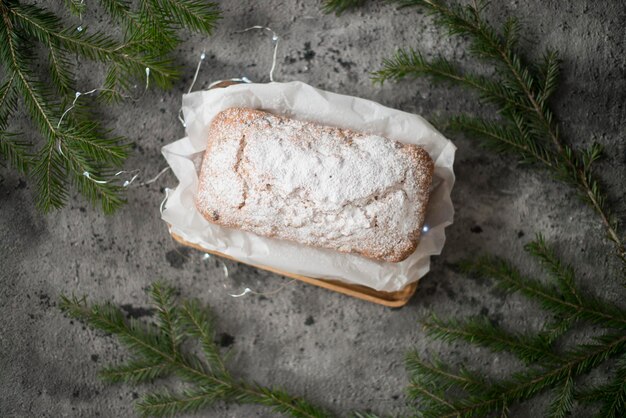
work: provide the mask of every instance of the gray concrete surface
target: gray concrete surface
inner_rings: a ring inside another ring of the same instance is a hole
[[[112,339],[65,318],[56,307],[60,293],[86,294],[93,300],[113,299],[134,316],[150,315],[145,288],[160,277],[179,287],[182,297],[197,296],[217,312],[220,340],[234,352],[231,366],[237,376],[284,387],[338,413],[355,409],[401,415],[406,412],[404,356],[409,349],[439,355],[500,377],[519,366],[512,358],[461,345],[429,343],[417,321],[430,313],[460,317],[482,313],[512,329],[534,328],[546,317],[535,305],[515,296],[505,297],[488,282],[477,282],[455,272],[451,265],[458,260],[486,252],[505,255],[531,271],[537,271],[520,249],[539,230],[579,269],[581,282],[591,291],[623,304],[623,289],[611,279],[618,272],[596,216],[573,197],[572,190],[553,181],[543,172],[530,170],[505,158],[480,150],[473,141],[460,135],[452,138],[458,147],[454,200],[457,212],[442,256],[433,259],[433,267],[408,306],[394,311],[296,282],[271,296],[228,297],[228,291],[249,286],[266,292],[285,284],[285,278],[226,261],[233,282],[227,282],[218,260],[203,261],[200,253],[182,249],[171,240],[157,210],[163,197],[162,188],[176,186],[170,173],[154,184],[129,190],[127,205],[113,216],[105,216],[75,196],[65,209],[44,216],[33,208],[34,187],[30,181],[0,167],[0,417],[133,417],[132,402],[139,394],[162,383],[136,388],[125,385],[105,385],[96,378],[99,367],[128,358],[128,353]],[[211,39],[192,35],[176,54],[185,69],[185,77],[169,92],[151,90],[139,102],[99,108],[106,125],[136,141],[136,149],[126,166],[151,176],[164,166],[160,147],[184,135],[176,116],[182,92],[187,89],[200,52],[206,48],[208,59],[200,75],[198,88],[213,80],[245,75],[256,81],[266,81],[270,59],[269,40],[260,34],[235,32],[252,25],[269,25],[282,36],[276,77],[278,81],[301,80],[328,90],[359,96],[434,119],[462,112],[491,116],[494,110],[479,103],[474,95],[436,86],[424,80],[377,86],[367,76],[399,45],[418,47],[428,55],[441,54],[462,60],[467,58],[462,41],[445,39],[422,12],[403,10],[373,2],[362,10],[338,17],[321,15],[318,1],[221,1],[225,17]],[[626,144],[626,30],[626,7],[622,0],[606,1],[495,1],[488,13],[497,23],[511,13],[523,21],[525,50],[534,57],[549,46],[562,51],[564,80],[555,101],[565,136],[576,146],[598,141],[609,150],[598,168],[620,218],[625,220]],[[231,417],[272,416],[265,408],[220,404],[200,416]],[[102,73],[85,64],[78,77],[85,90],[100,84]],[[540,415],[547,401],[545,397],[516,411],[518,416]],[[110,22],[89,3],[85,21],[104,27]],[[15,124],[37,136],[23,116]]]

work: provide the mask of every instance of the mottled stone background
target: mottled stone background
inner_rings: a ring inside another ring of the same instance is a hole
[[[521,247],[540,231],[580,270],[580,280],[592,292],[623,304],[624,289],[612,279],[618,270],[598,218],[575,198],[571,189],[551,180],[545,172],[526,168],[509,159],[480,150],[474,141],[459,135],[452,138],[458,148],[456,165],[457,183],[452,195],[457,212],[442,255],[433,259],[432,269],[408,306],[395,311],[296,282],[270,297],[229,298],[226,291],[250,286],[262,290],[276,289],[286,282],[284,278],[226,260],[234,285],[228,285],[218,260],[203,261],[200,253],[179,247],[170,238],[158,212],[164,188],[177,185],[170,173],[154,184],[129,190],[127,205],[113,216],[105,216],[76,196],[64,209],[45,216],[34,209],[34,184],[3,167],[0,172],[0,416],[85,416],[120,417],[133,415],[132,401],[147,388],[102,385],[96,374],[100,366],[128,358],[115,341],[64,317],[57,308],[60,293],[86,294],[94,300],[114,299],[133,317],[151,316],[145,288],[160,277],[177,286],[183,297],[196,296],[216,310],[220,343],[233,351],[232,370],[239,377],[282,386],[338,413],[356,409],[392,414],[406,412],[404,390],[408,382],[402,360],[409,349],[442,356],[500,376],[520,365],[511,358],[460,345],[433,344],[426,339],[417,321],[429,314],[463,317],[481,312],[510,328],[520,330],[536,327],[546,316],[536,306],[517,296],[505,297],[487,281],[478,282],[455,272],[452,264],[485,251],[510,257],[526,270],[536,271]],[[268,25],[281,35],[276,80],[300,80],[321,88],[366,98],[435,120],[463,112],[490,117],[494,109],[480,103],[472,93],[432,85],[425,80],[373,85],[369,75],[399,46],[415,46],[430,56],[438,54],[468,62],[463,41],[447,39],[420,10],[402,10],[373,0],[366,8],[339,16],[321,14],[318,1],[221,1],[224,17],[212,38],[190,36],[175,55],[185,67],[185,77],[169,92],[151,90],[138,102],[98,108],[105,123],[137,144],[126,166],[151,176],[165,165],[159,148],[184,135],[177,118],[182,92],[187,89],[201,51],[206,49],[208,57],[196,87],[205,87],[213,80],[245,75],[256,81],[267,81],[271,54],[269,39],[261,33],[235,33],[251,25]],[[522,21],[524,50],[535,58],[546,48],[558,48],[564,60],[562,86],[554,100],[564,135],[573,145],[584,146],[596,141],[606,146],[607,156],[597,165],[616,212],[625,219],[626,143],[626,50],[626,6],[622,0],[604,1],[513,0],[493,2],[487,13],[494,22],[502,22],[505,16],[514,15]],[[229,417],[272,416],[267,408],[219,405],[202,416]],[[102,83],[102,71],[86,62],[78,76],[83,91]],[[89,2],[84,20],[94,27],[110,26],[110,19]],[[546,397],[517,411],[521,417],[542,412]],[[14,124],[28,134],[39,136],[22,116]],[[58,10],[60,1],[39,1]],[[467,63],[481,72],[491,70]]]

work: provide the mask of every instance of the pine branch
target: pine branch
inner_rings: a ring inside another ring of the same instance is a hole
[[[65,107],[73,99],[74,83],[73,62],[67,58],[72,54],[109,66],[103,88],[97,89],[105,99],[118,100],[137,95],[133,88],[137,80],[145,81],[145,88],[155,84],[161,87],[168,87],[180,72],[173,63],[171,53],[180,43],[177,33],[183,27],[209,34],[220,15],[215,3],[195,0],[141,0],[134,10],[133,3],[125,0],[99,0],[104,8],[125,27],[123,40],[119,40],[102,31],[92,31],[86,26],[67,28],[59,17],[39,5],[15,1],[0,1],[0,64],[6,71],[7,77],[0,88],[0,155],[19,170],[24,171],[28,168],[38,187],[37,205],[45,211],[62,207],[68,199],[68,187],[73,184],[81,194],[94,204],[100,203],[105,212],[111,212],[125,202],[121,195],[123,189],[111,182],[110,177],[125,160],[129,149],[124,138],[113,137],[96,122],[93,114],[87,111],[87,99],[76,100],[71,109]],[[7,132],[7,121],[16,110],[17,96],[21,96],[31,118],[42,134],[45,143],[38,146]],[[33,69],[36,64],[37,42],[46,49],[50,80],[42,81]],[[84,10],[84,1],[64,0],[71,12],[80,15]]]
[[[610,381],[604,384],[593,387],[582,392],[575,393],[575,397],[578,401],[590,403],[602,403],[602,407],[600,411],[596,416],[599,418],[616,418],[621,417],[626,409],[626,356],[623,355],[617,362],[615,367],[616,371],[614,378]]]
[[[152,381],[160,377],[168,375],[172,373],[171,367],[169,365],[152,361],[147,361],[134,360],[121,365],[106,367],[101,370],[99,374],[104,381],[111,383],[129,383],[134,384]]]
[[[2,131],[0,131],[0,158],[4,159],[14,168],[23,173],[27,173],[33,157],[28,153],[31,147],[31,143],[19,139],[19,134]]]
[[[70,149],[77,149],[87,158],[105,165],[115,167],[121,165],[128,154],[129,145],[120,143],[125,139],[122,137],[117,137],[107,138],[108,132],[100,132],[99,126],[90,120],[86,120],[69,127],[65,130],[64,135],[65,142]],[[82,175],[85,170],[78,172]]]
[[[65,6],[69,9],[71,13],[76,15],[80,15],[84,12],[85,8],[85,4],[83,0],[64,0]]]
[[[451,118],[448,125],[449,129],[459,132],[465,132],[474,135],[482,140],[484,146],[498,152],[507,152],[519,155],[521,161],[529,163],[534,162],[539,162],[551,168],[554,163],[548,150],[542,145],[529,140],[528,133],[523,125],[516,123],[513,126],[505,124],[462,115]]]
[[[414,78],[429,77],[432,81],[440,83],[448,82],[473,89],[478,91],[482,100],[497,105],[502,111],[508,109],[522,109],[531,110],[531,108],[519,102],[513,94],[501,84],[484,77],[473,74],[461,72],[453,63],[441,56],[431,61],[426,60],[419,51],[399,49],[392,58],[383,59],[383,69],[372,73],[372,82],[381,83],[388,81],[396,81],[408,77]]]
[[[86,322],[92,327],[113,335],[133,353],[134,360],[125,364],[104,369],[100,375],[106,380],[112,382],[138,383],[166,377],[174,374],[191,386],[181,393],[167,393],[161,392],[149,393],[142,398],[136,406],[143,416],[170,416],[177,413],[196,411],[213,404],[218,401],[259,404],[271,407],[274,412],[297,417],[315,418],[332,416],[329,413],[299,398],[292,396],[281,390],[237,380],[232,376],[225,366],[217,345],[213,339],[214,332],[210,314],[194,301],[187,301],[179,304],[174,301],[174,290],[158,282],[149,291],[158,314],[157,325],[144,324],[133,319],[127,320],[122,312],[111,304],[89,306],[84,299],[61,297],[60,307],[69,316]],[[182,349],[187,340],[199,340],[208,361],[208,365],[198,357]]]
[[[109,303],[99,305],[87,306],[85,298],[79,299],[74,297],[70,298],[62,296],[60,304],[60,309],[73,318],[84,321],[93,327],[106,333],[116,335],[122,344],[134,353],[138,358],[142,358],[153,363],[161,363],[165,359],[171,359],[170,346],[166,340],[159,338],[156,326],[145,325],[134,319],[127,321],[123,312]]]
[[[324,0],[322,8],[323,12],[328,14],[333,13],[339,15],[344,12],[350,9],[359,7],[365,4],[366,0]]]
[[[155,2],[164,14],[171,16],[177,24],[183,27],[188,27],[199,32],[207,34],[211,34],[215,23],[220,17],[219,9],[216,3],[211,2],[207,2],[203,0],[156,0]]]
[[[423,361],[417,352],[410,352],[406,357],[405,363],[407,371],[411,380],[411,385],[408,392],[414,396],[418,395],[411,392],[412,386],[419,386],[437,388],[444,391],[456,387],[468,392],[478,394],[485,390],[489,387],[489,383],[485,378],[466,369],[462,369],[457,373],[452,372],[448,366],[441,361],[429,362]]]
[[[123,149],[117,146],[117,139],[101,140],[95,134],[97,126],[94,122],[81,123],[77,122],[71,123],[66,127],[61,127],[57,116],[59,109],[47,87],[39,83],[31,81],[32,77],[26,69],[30,60],[21,51],[21,39],[5,27],[5,31],[0,33],[0,40],[5,39],[7,48],[0,51],[0,56],[13,72],[16,88],[22,92],[26,104],[48,142],[40,151],[33,172],[39,186],[38,203],[39,207],[45,210],[61,207],[65,202],[67,196],[65,179],[68,171],[72,172],[74,181],[84,195],[92,202],[101,202],[105,212],[112,212],[124,202],[119,198],[120,188],[111,184],[97,182],[85,177],[84,172],[97,176],[103,172],[103,167],[96,166],[84,153],[85,145],[91,141],[96,146],[106,144],[111,148],[111,153],[125,155]],[[81,147],[73,146],[75,138],[80,138]],[[74,117],[67,121],[75,121]]]
[[[499,112],[516,126],[521,127],[520,134],[527,133],[528,137],[521,136],[518,141],[534,147],[550,147],[550,157],[536,160],[545,164],[557,178],[575,187],[583,199],[598,215],[615,247],[618,258],[626,267],[626,248],[619,231],[617,219],[606,203],[606,195],[590,166],[584,163],[585,151],[575,151],[562,141],[557,124],[547,102],[556,89],[559,75],[559,60],[556,52],[548,51],[538,69],[525,64],[524,60],[516,50],[519,27],[514,18],[506,21],[501,35],[481,17],[482,6],[474,3],[464,7],[448,4],[441,0],[398,0],[401,7],[419,6],[425,8],[435,19],[436,23],[446,28],[449,34],[468,37],[470,44],[469,48],[472,55],[488,61],[496,66],[500,78],[497,89],[477,82],[475,76],[462,74],[443,58],[428,63],[418,52],[400,50],[394,58],[383,61],[383,69],[373,74],[374,82],[407,77],[427,76],[437,79],[455,82],[475,89],[499,106]],[[522,150],[520,154],[523,161],[528,161],[529,154]],[[469,133],[475,133],[470,126]]]
[[[32,170],[32,174],[36,182],[38,191],[37,200],[37,204],[39,208],[45,211],[62,207],[66,202],[68,195],[65,179],[66,173],[66,161],[55,146],[53,142],[49,142],[37,153]]]
[[[134,19],[134,16],[131,11],[131,6],[128,0],[99,0],[102,6],[111,16],[119,21],[125,22],[128,19]]]
[[[34,168],[33,173],[39,187],[38,202],[39,207],[45,210],[61,207],[67,199],[66,178],[68,170],[74,173],[73,177],[80,190],[91,202],[100,201],[105,211],[110,212],[123,203],[119,196],[119,189],[112,185],[94,182],[84,178],[83,173],[88,172],[98,176],[102,167],[95,166],[82,152],[84,148],[72,146],[72,140],[79,136],[83,145],[91,139],[99,140],[91,135],[96,129],[97,125],[90,123],[83,124],[77,123],[69,124],[67,128],[60,126],[58,115],[60,110],[49,88],[34,80],[28,69],[31,59],[22,52],[28,49],[28,45],[14,32],[8,31],[12,24],[5,12],[3,18],[6,24],[0,34],[0,41],[5,41],[5,48],[0,49],[0,58],[11,71],[16,89],[21,92],[33,118],[39,125],[41,131],[48,142],[37,155],[37,163]],[[98,145],[107,144],[113,148],[112,153],[122,152],[116,148],[116,138],[102,142]]]
[[[29,153],[32,145],[27,141],[19,139],[20,134],[12,133],[7,131],[9,117],[16,111],[17,105],[17,94],[14,83],[15,75],[13,72],[4,83],[0,87],[0,158],[4,159],[14,168],[23,173],[27,172],[32,161],[32,157]]]
[[[145,77],[145,69],[149,67],[152,76],[157,84],[162,87],[169,87],[172,79],[178,76],[178,71],[173,67],[170,59],[163,59],[149,52],[143,52],[143,46],[138,47],[120,43],[101,32],[89,33],[89,28],[85,26],[81,32],[74,29],[63,29],[61,22],[55,15],[35,6],[29,5],[19,5],[11,8],[11,12],[26,33],[44,43],[50,40],[55,44],[88,59],[107,63],[112,60],[124,71],[120,76]]]
[[[271,407],[274,412],[286,415],[288,414],[298,418],[325,418],[334,416],[323,409],[312,404],[302,399],[298,398],[292,399],[288,393],[278,389],[263,387],[256,385],[252,386],[248,386],[248,390],[255,390],[260,395],[254,395],[249,399],[253,403],[259,403]]]
[[[165,286],[161,283],[157,282],[150,288],[150,295],[155,304],[158,315],[158,323],[160,330],[171,346],[171,351],[176,353],[182,340],[182,332],[180,324],[178,309],[175,307],[174,296],[174,289]]]
[[[566,300],[579,304],[583,303],[575,284],[575,273],[573,268],[568,265],[563,265],[552,249],[548,247],[542,235],[538,234],[535,240],[529,243],[525,246],[525,250],[540,261],[544,267],[558,285],[563,296]]]
[[[517,19],[513,17],[509,17],[504,24],[503,29],[504,47],[508,50],[512,50],[516,48],[518,44],[519,38],[520,27],[519,23]]]
[[[372,413],[356,411],[355,411],[351,413],[350,417],[353,418],[383,418],[386,416],[382,416]]]
[[[596,343],[592,344],[581,345],[574,349],[563,354],[561,362],[554,366],[533,370],[527,370],[513,375],[510,379],[493,383],[480,393],[454,399],[444,393],[437,395],[436,391],[420,383],[420,376],[416,380],[419,384],[410,386],[410,394],[424,404],[419,403],[425,407],[421,412],[426,416],[451,417],[464,417],[483,416],[506,409],[511,404],[529,399],[544,390],[566,383],[567,380],[585,373],[612,357],[624,352],[626,348],[626,335],[618,333],[605,335],[596,339]],[[564,407],[555,407],[554,411],[562,411]],[[567,406],[568,400],[564,398],[563,405]]]
[[[216,399],[212,389],[198,388],[186,389],[183,393],[177,394],[165,392],[161,393],[151,393],[143,397],[137,404],[137,409],[140,414],[145,417],[166,417],[187,412],[195,412],[213,405],[219,399]]]
[[[17,4],[9,9],[14,24],[22,29],[25,34],[43,43],[52,42],[57,46],[66,48],[72,52],[93,60],[106,61],[114,58],[114,51],[121,49],[123,46],[110,37],[100,32],[88,35],[85,27],[81,32],[74,29],[65,29],[60,19],[55,15],[38,6]]]
[[[4,130],[7,126],[8,118],[16,111],[17,105],[17,92],[15,86],[15,73],[10,73],[6,81],[0,87],[0,128]]]
[[[560,338],[570,330],[578,320],[578,315],[574,314],[575,315],[556,315],[554,319],[545,323],[540,334],[541,338],[546,340],[547,344],[552,345]]]
[[[54,116],[52,116],[53,108],[47,104],[46,99],[51,94],[41,84],[31,81],[32,76],[27,68],[29,63],[29,57],[25,56],[23,51],[28,49],[31,45],[27,43],[16,34],[8,30],[11,25],[10,21],[6,15],[3,15],[5,24],[0,32],[0,40],[4,47],[0,49],[0,57],[3,63],[9,70],[16,89],[20,91],[36,122],[40,124],[41,129],[46,133],[49,138],[54,137],[56,132]]]
[[[83,154],[61,143],[61,155],[66,159],[67,166],[70,172],[70,179],[79,192],[94,206],[99,203],[105,213],[112,213],[126,202],[120,197],[123,190],[122,186],[114,184],[102,179],[109,178],[113,175],[113,171],[104,171],[98,167],[91,164]],[[97,173],[103,177],[99,178],[89,173]]]
[[[533,336],[511,333],[493,324],[483,317],[476,317],[465,321],[449,320],[443,320],[433,317],[423,323],[424,328],[430,337],[448,342],[463,340],[473,344],[484,346],[495,352],[508,352],[515,355],[526,364],[531,364],[541,360],[547,362],[559,362],[560,356],[553,352],[548,341],[540,336]]]
[[[180,320],[186,331],[192,337],[197,338],[200,342],[206,359],[210,368],[213,373],[227,375],[226,367],[223,361],[218,348],[214,342],[213,319],[208,311],[202,309],[196,301],[185,301],[180,308]]]
[[[500,287],[508,291],[519,291],[527,297],[540,303],[543,308],[567,320],[565,326],[557,327],[549,326],[535,337],[523,337],[506,333],[488,322],[471,320],[466,322],[433,320],[426,323],[429,335],[447,341],[462,340],[487,347],[496,352],[505,351],[516,355],[528,364],[534,363],[539,369],[531,369],[513,375],[511,379],[495,383],[487,390],[470,392],[470,396],[455,401],[445,394],[440,396],[447,404],[433,401],[432,393],[426,394],[423,379],[413,378],[419,386],[411,392],[416,398],[427,397],[433,409],[429,412],[447,416],[469,416],[486,414],[527,399],[546,389],[554,388],[554,398],[549,411],[550,416],[565,417],[574,406],[574,378],[587,372],[612,357],[626,352],[626,312],[614,305],[582,293],[576,286],[574,270],[561,262],[542,237],[538,236],[536,240],[526,245],[526,250],[543,264],[554,285],[546,285],[536,280],[523,277],[519,271],[503,260],[495,258],[485,258],[461,264],[462,269],[470,273],[495,279]],[[560,354],[553,352],[551,346],[562,333],[578,320],[585,320],[609,329],[618,329],[616,333],[609,333],[597,338],[593,344],[581,344]],[[605,386],[606,392],[613,393]]]
[[[429,336],[449,342],[460,340],[487,347],[496,352],[510,352],[526,363],[535,367],[514,374],[504,381],[490,382],[480,375],[473,375],[470,384],[441,363],[428,367],[415,353],[407,361],[407,367],[411,380],[409,395],[419,401],[420,411],[424,416],[450,417],[481,416],[507,410],[508,406],[531,398],[543,391],[553,388],[553,397],[548,416],[565,417],[574,406],[574,379],[599,365],[612,357],[626,352],[626,312],[616,306],[584,294],[576,287],[574,270],[561,262],[542,237],[538,236],[536,240],[525,246],[528,252],[542,262],[554,285],[546,285],[536,280],[523,277],[519,271],[503,260],[492,258],[486,258],[461,264],[464,271],[479,275],[494,278],[499,286],[508,291],[519,291],[531,299],[539,302],[543,308],[558,315],[567,321],[564,327],[549,326],[535,336],[508,333],[485,320],[445,321],[434,318],[424,323]],[[613,333],[609,332],[595,339],[594,343],[578,345],[561,353],[553,352],[552,343],[577,320],[585,320],[609,329],[618,329]],[[621,394],[616,386],[600,388],[609,398],[608,404],[619,403]],[[463,390],[466,394],[461,397],[450,390]],[[467,376],[467,370],[461,370]]]
[[[138,18],[140,23],[140,30],[133,32],[132,41],[147,39],[153,39],[163,43],[162,48],[165,51],[172,50],[178,42],[176,31],[172,24],[170,16],[166,15],[158,4],[156,0],[139,0]]]
[[[55,45],[54,45],[50,39],[46,39],[45,43],[49,50],[48,54],[49,68],[51,78],[57,89],[62,96],[66,96],[71,92],[74,76],[70,70],[69,71],[70,64],[66,57],[64,52]]]
[[[418,401],[418,412],[415,416],[422,418],[438,418],[446,416],[451,416],[460,417],[461,415],[455,413],[457,406],[447,400],[445,393],[432,388],[425,385],[421,384],[419,380],[413,380],[409,386],[408,393],[410,398]]]
[[[551,418],[564,418],[569,415],[574,405],[574,382],[570,374],[568,375],[560,386],[555,389],[554,394],[554,399],[549,408],[548,415]]]
[[[538,67],[537,72],[539,75],[537,100],[543,110],[548,110],[548,100],[557,89],[560,72],[560,66],[561,62],[556,51],[549,50],[544,55],[543,60]]]
[[[120,102],[125,98],[123,92],[131,90],[131,83],[127,80],[123,79],[121,75],[122,71],[118,65],[114,63],[111,63],[105,77],[101,94],[98,97],[107,103]]]
[[[483,277],[495,279],[500,288],[509,292],[519,292],[532,300],[538,301],[543,308],[555,314],[587,321],[605,327],[621,329],[626,329],[626,312],[618,307],[606,301],[597,299],[587,295],[583,297],[581,292],[577,291],[581,300],[567,300],[562,293],[552,286],[545,285],[537,280],[526,278],[514,267],[506,261],[495,257],[483,257],[476,260],[462,263],[461,268],[467,273]]]
[[[128,44],[140,46],[147,50],[154,51],[162,51],[164,54],[176,47],[176,34],[171,29],[166,31],[162,30],[149,31],[145,24],[145,16],[132,10],[129,3],[124,0],[99,0],[104,8],[113,18],[124,26],[125,36],[124,34],[125,43]]]

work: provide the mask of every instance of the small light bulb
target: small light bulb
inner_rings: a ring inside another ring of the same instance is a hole
[[[204,60],[206,57],[205,52],[202,52],[201,56],[200,57],[201,60]]]
[[[429,227],[426,225],[424,225],[423,228],[423,232],[425,233],[429,231]]]

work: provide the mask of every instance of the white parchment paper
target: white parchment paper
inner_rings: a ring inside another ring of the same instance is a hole
[[[450,196],[454,181],[453,163],[456,147],[421,117],[389,108],[368,100],[319,90],[302,82],[245,84],[191,93],[183,96],[183,109],[187,136],[164,147],[162,152],[180,182],[171,192],[162,213],[162,219],[171,225],[171,231],[188,241],[209,250],[215,250],[247,263],[271,267],[285,271],[317,278],[325,278],[363,285],[379,290],[395,291],[422,277],[429,271],[431,255],[440,254],[445,241],[445,227],[453,222],[454,211]],[[207,140],[210,123],[216,114],[229,107],[246,107],[260,109],[304,120],[381,135],[400,142],[416,144],[426,149],[435,162],[433,185],[421,240],[416,251],[405,260],[399,263],[379,262],[359,256],[300,245],[287,241],[262,237],[245,231],[221,227],[205,220],[195,208],[194,199],[198,183],[198,171]]]

